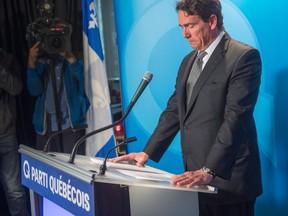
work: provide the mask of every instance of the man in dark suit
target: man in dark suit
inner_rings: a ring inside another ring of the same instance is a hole
[[[143,151],[139,153],[132,153],[110,160],[114,162],[125,160],[135,161],[137,166],[143,166],[148,159],[158,162],[180,129],[183,160],[186,173],[174,176],[171,180],[172,184],[189,187],[208,184],[218,188],[218,195],[212,194],[199,193],[199,207],[200,215],[216,215],[247,216],[254,215],[254,205],[257,197],[262,193],[261,172],[256,128],[253,117],[253,113],[259,90],[261,75],[261,61],[259,52],[254,48],[234,40],[224,30],[220,2],[216,0],[182,0],[177,3],[178,21],[183,30],[183,35],[194,50],[185,57],[181,63],[176,81],[175,91],[169,99],[167,107],[162,113],[157,126],[155,130]],[[191,78],[195,72],[194,65],[201,61],[199,78]],[[204,57],[198,58],[198,54],[205,52]],[[194,84],[189,82],[194,79]],[[188,90],[187,85],[191,86]]]

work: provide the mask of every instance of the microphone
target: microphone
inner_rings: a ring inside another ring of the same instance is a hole
[[[137,101],[140,96],[143,92],[152,79],[153,75],[151,72],[146,72],[136,91],[127,108],[125,112],[121,118],[117,121],[111,124],[93,131],[92,131],[84,136],[77,140],[72,150],[72,153],[70,154],[69,163],[74,163],[75,157],[79,146],[84,140],[93,135],[101,132],[111,128],[124,121]]]
[[[147,85],[149,84],[153,77],[153,74],[150,72],[146,72],[134,95],[133,98],[132,98],[130,103],[135,104],[138,99],[143,92]]]
[[[141,81],[135,93],[126,109],[126,110],[122,118],[118,121],[116,125],[124,120],[130,112],[140,96],[143,92],[152,79],[153,78],[153,74],[151,72],[147,71]]]
[[[64,130],[61,130],[51,134],[47,140],[43,150],[43,152],[47,153],[48,152],[50,147],[50,143],[51,139],[60,134],[65,133],[71,131],[76,132],[80,130],[86,129],[88,126],[86,123],[85,125],[81,125],[73,128],[71,127]]]
[[[116,145],[112,148],[110,149],[106,155],[104,160],[101,166],[100,167],[98,176],[99,175],[105,175],[106,169],[107,171],[107,167],[106,165],[108,157],[111,152],[118,147],[128,144],[130,142],[136,141],[137,139],[136,137],[132,137],[124,140],[120,143]]]

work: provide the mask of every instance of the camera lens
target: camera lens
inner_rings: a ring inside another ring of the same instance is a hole
[[[51,47],[52,47],[56,49],[61,49],[63,45],[63,41],[61,37],[54,37],[51,41],[51,45],[50,43]]]
[[[61,35],[61,36],[52,34],[45,38],[46,39],[42,42],[45,44],[45,49],[48,54],[58,54],[61,52],[65,52],[70,51],[71,47],[70,37]]]

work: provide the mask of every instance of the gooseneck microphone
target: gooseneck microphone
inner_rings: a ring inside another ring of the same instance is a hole
[[[100,167],[98,176],[99,175],[105,175],[106,169],[107,171],[107,167],[106,165],[108,157],[112,151],[118,147],[128,144],[128,143],[136,141],[137,139],[136,137],[132,137],[124,140],[120,143],[116,145],[112,148],[110,149],[106,155],[104,160],[101,166]]]
[[[52,133],[47,140],[44,147],[43,152],[47,153],[48,152],[50,147],[50,143],[52,139],[53,138],[60,134],[65,133],[71,131],[76,132],[80,130],[86,129],[88,127],[86,123],[85,125],[81,125],[73,128],[71,127],[64,130],[62,130]]]
[[[126,112],[128,114],[138,99],[152,79],[153,78],[153,74],[150,72],[146,72],[134,95],[130,102],[129,106],[127,107]]]
[[[79,145],[83,143],[84,140],[91,136],[106,130],[111,128],[124,121],[137,101],[138,99],[152,79],[153,75],[151,72],[146,72],[136,91],[127,108],[125,112],[121,118],[117,121],[111,124],[86,134],[86,135],[77,140],[72,150],[72,153],[70,154],[69,163],[74,163],[75,158]]]

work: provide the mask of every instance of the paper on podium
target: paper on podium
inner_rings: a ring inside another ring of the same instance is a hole
[[[124,170],[116,169],[120,172],[126,175],[128,175],[134,177],[138,179],[148,180],[161,181],[165,181],[170,182],[171,178],[172,178],[173,174],[169,173],[158,173],[144,172],[136,171]]]
[[[135,165],[126,163],[117,163],[107,162],[106,164],[107,168],[109,167],[114,169],[123,174],[134,177],[138,179],[149,180],[162,181],[166,181],[170,182],[171,179],[174,174],[154,168],[149,166],[139,167]],[[101,159],[95,158],[91,158],[91,161],[97,164],[101,165],[104,161]]]

